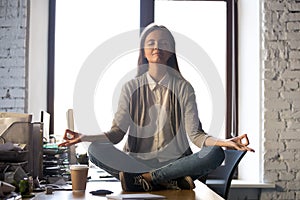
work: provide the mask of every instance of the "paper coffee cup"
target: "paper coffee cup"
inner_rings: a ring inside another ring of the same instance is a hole
[[[84,192],[86,188],[87,179],[88,173],[88,166],[86,165],[71,165],[70,168],[71,173],[72,189],[73,192]]]

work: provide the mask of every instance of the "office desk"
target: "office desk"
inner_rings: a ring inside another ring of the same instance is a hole
[[[50,200],[65,200],[69,199],[69,200],[73,199],[92,200],[102,200],[108,199],[104,196],[96,196],[89,193],[91,191],[101,189],[107,189],[113,191],[115,195],[122,194],[122,191],[120,182],[93,181],[87,183],[87,189],[85,193],[74,193],[71,191],[54,191],[53,194],[47,195],[44,193],[37,193],[35,197],[31,200],[39,200],[43,199]],[[224,200],[221,197],[211,190],[204,184],[198,181],[195,181],[196,188],[193,190],[168,190],[149,192],[155,194],[166,196],[167,199],[174,200]]]
[[[128,193],[122,191],[121,184],[117,179],[113,178],[98,178],[103,177],[110,175],[101,169],[94,166],[95,167],[90,167],[89,171],[89,175],[91,178],[87,183],[87,187],[85,193],[74,193],[71,191],[54,191],[53,194],[45,194],[44,192],[36,193],[34,198],[31,198],[31,200],[71,200],[75,199],[86,200],[105,200],[108,199],[104,196],[96,196],[89,193],[96,190],[103,189],[112,191],[114,193],[111,195],[116,195]],[[149,192],[149,193],[161,195],[165,196],[168,200],[224,200],[221,197],[201,182],[197,180],[195,182],[196,188],[193,190],[166,190]]]

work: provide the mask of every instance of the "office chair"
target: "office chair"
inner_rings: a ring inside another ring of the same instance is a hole
[[[246,153],[248,151],[230,150],[224,150],[225,154],[225,158],[224,162],[225,164],[220,166],[210,173],[205,177],[205,180],[201,179],[199,180],[203,182],[210,188],[226,200],[228,197],[229,192],[234,173],[239,163]]]

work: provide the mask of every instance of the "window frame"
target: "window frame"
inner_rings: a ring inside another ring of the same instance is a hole
[[[54,134],[54,115],[55,117],[54,108],[54,93],[55,73],[55,26],[56,6],[56,0],[49,0],[49,9],[48,30],[48,58],[47,79],[47,101],[46,105],[47,107],[47,112],[51,115],[50,122],[50,127],[49,134],[52,135]]]
[[[227,32],[226,39],[226,106],[225,129],[225,137],[230,138],[238,135],[238,64],[238,19],[237,0],[196,0],[199,1],[222,1],[226,2],[227,12],[226,10],[227,15],[226,20],[227,24],[226,31]],[[47,112],[51,113],[50,130],[51,136],[54,132],[54,121],[53,119],[55,115],[54,110],[54,93],[55,71],[55,24],[56,4],[56,0],[49,0],[49,14],[48,47],[48,52],[47,97]],[[155,4],[155,0],[140,0],[140,27],[141,29],[154,21]]]

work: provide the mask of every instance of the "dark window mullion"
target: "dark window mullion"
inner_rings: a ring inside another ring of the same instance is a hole
[[[232,34],[233,30],[232,29],[233,22],[232,11],[232,0],[227,0],[227,5],[226,3],[227,9],[227,24],[226,47],[227,45],[226,52],[226,102],[226,120],[225,118],[226,124],[225,131],[226,131],[225,135],[226,139],[231,137],[232,127],[232,81],[231,83],[232,77],[232,67],[233,61],[232,56],[233,58],[232,50],[233,46],[232,43],[233,39]]]
[[[239,117],[239,112],[238,108],[239,104],[238,99],[239,94],[238,91],[238,11],[237,0],[235,0],[234,3],[234,9],[233,7],[234,12],[233,15],[234,25],[233,29],[234,29],[234,46],[233,50],[234,58],[233,72],[234,70],[233,77],[234,86],[233,91],[233,130],[233,135],[236,136],[239,134],[239,125],[238,121]]]
[[[226,99],[227,103],[226,112],[226,138],[230,138],[238,135],[238,59],[237,52],[238,44],[237,39],[238,35],[237,10],[237,4],[236,0],[227,0],[227,54],[226,69],[227,67],[226,76]]]
[[[55,74],[54,76],[55,68],[54,64],[55,62],[55,18],[56,0],[50,0],[49,3],[49,10],[48,39],[48,56],[47,85],[47,112],[51,113],[50,128],[50,134],[54,134],[54,93],[55,85],[54,87]]]
[[[140,0],[140,28],[141,30],[149,24],[154,22],[154,0]]]

